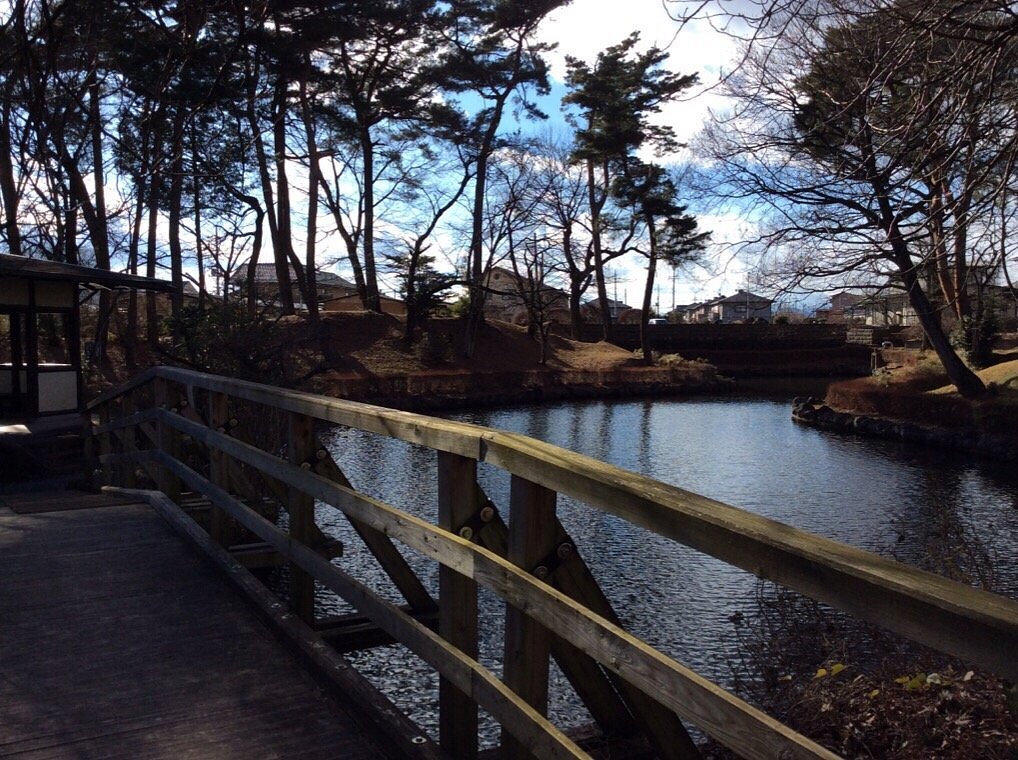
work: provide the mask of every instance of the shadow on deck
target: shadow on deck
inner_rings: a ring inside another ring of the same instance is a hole
[[[51,492],[0,496],[0,746],[0,756],[57,757],[319,757],[374,758],[398,755],[391,744],[354,706],[329,696],[253,612],[223,574],[192,550],[152,508],[130,497]]]
[[[0,494],[27,491],[51,491],[85,483],[91,478],[86,466],[82,433],[85,420],[79,414],[62,414],[25,421],[0,419]]]

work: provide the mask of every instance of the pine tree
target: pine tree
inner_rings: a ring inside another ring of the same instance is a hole
[[[607,226],[604,214],[615,179],[625,174],[625,167],[639,149],[646,145],[661,153],[680,147],[671,126],[652,124],[649,117],[660,112],[662,105],[674,99],[697,81],[697,75],[680,75],[661,68],[669,55],[655,46],[642,53],[636,52],[640,34],[633,33],[621,42],[599,53],[593,66],[567,56],[569,94],[563,100],[564,105],[576,108],[566,112],[576,129],[573,159],[585,165],[587,176],[588,203],[591,220],[594,269],[601,320],[605,339],[611,339],[611,322],[603,264],[607,256],[604,235]]]

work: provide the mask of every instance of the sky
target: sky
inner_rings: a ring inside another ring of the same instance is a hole
[[[701,129],[711,110],[724,110],[724,99],[713,90],[722,72],[731,68],[737,52],[731,39],[715,31],[705,21],[693,21],[681,28],[669,15],[662,0],[575,0],[553,13],[541,26],[539,34],[542,41],[557,43],[557,50],[547,55],[555,85],[546,107],[552,126],[563,123],[557,104],[564,92],[565,60],[567,55],[593,64],[599,51],[622,40],[632,31],[640,31],[640,49],[654,45],[670,53],[665,67],[674,72],[699,74],[700,85],[692,89],[688,97],[667,106],[660,115],[661,121],[670,125],[683,142],[691,141]],[[708,251],[712,272],[701,270],[677,273],[674,278],[668,269],[659,270],[656,299],[663,309],[670,309],[674,302],[680,304],[701,301],[719,294],[730,294],[747,285],[747,267],[729,252],[728,244],[744,238],[747,225],[745,220],[689,198],[690,208],[698,217],[701,229],[712,231],[714,241]],[[641,303],[646,272],[640,261],[633,259],[613,268],[619,296],[632,305]],[[696,158],[687,154],[676,158]]]
[[[565,133],[569,130],[560,106],[566,91],[565,83],[567,55],[594,64],[598,53],[636,31],[640,32],[640,51],[655,45],[669,53],[666,69],[683,74],[698,73],[701,82],[680,101],[667,105],[658,118],[672,127],[680,141],[689,142],[697,135],[712,110],[725,109],[724,99],[713,90],[722,72],[731,67],[736,52],[734,42],[702,21],[691,21],[680,30],[661,0],[574,0],[544,20],[538,32],[539,41],[557,44],[554,51],[546,55],[552,72],[552,92],[536,102],[548,116],[547,121],[504,124],[507,130]],[[684,199],[698,219],[700,229],[712,231],[712,242],[705,258],[706,266],[674,273],[666,267],[658,267],[654,300],[656,311],[667,312],[675,305],[694,303],[720,295],[730,295],[740,288],[751,289],[744,262],[733,256],[730,245],[748,237],[747,222],[730,212],[723,211],[705,199]],[[645,259],[635,255],[613,261],[609,269],[609,296],[635,306],[641,305],[646,279]],[[395,290],[397,281],[382,274],[382,289]],[[440,246],[453,254],[460,245],[450,240]],[[685,151],[671,160],[695,160],[695,155]],[[340,265],[340,274],[349,278],[344,261]],[[584,297],[596,297],[592,289]],[[668,163],[668,157],[653,159]]]
[[[539,40],[558,45],[547,57],[551,69],[552,92],[538,104],[549,115],[548,121],[518,125],[536,132],[564,132],[568,129],[559,103],[565,93],[566,55],[594,64],[598,53],[638,30],[641,51],[654,45],[670,53],[666,68],[682,74],[697,73],[701,82],[680,101],[667,105],[658,118],[672,127],[680,141],[692,141],[712,111],[725,109],[724,99],[713,90],[722,72],[731,69],[736,52],[733,40],[713,30],[705,21],[692,21],[679,30],[679,24],[670,17],[662,0],[574,0],[548,17],[539,29]],[[720,295],[730,295],[740,288],[752,289],[746,263],[733,256],[731,244],[751,236],[748,222],[702,198],[684,199],[698,219],[700,229],[712,231],[712,241],[705,257],[708,266],[674,273],[668,268],[659,266],[654,301],[656,311],[667,312],[676,304],[690,304]],[[613,261],[609,270],[609,296],[635,306],[641,305],[646,278],[645,259],[634,255]],[[322,259],[334,255],[339,262],[338,273],[349,278],[338,241],[325,241]],[[383,275],[381,285],[387,291],[397,288],[395,280]],[[439,246],[453,253],[460,245],[450,240]],[[672,160],[697,160],[688,150]],[[654,159],[668,163],[668,156]],[[596,297],[591,289],[585,298]],[[774,295],[760,290],[761,295]]]

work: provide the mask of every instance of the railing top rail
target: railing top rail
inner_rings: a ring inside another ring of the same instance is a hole
[[[972,660],[1008,678],[1018,678],[1018,661],[1012,655],[1018,647],[1018,603],[808,532],[528,437],[474,425],[170,367],[157,367],[133,381],[132,388],[156,377],[417,444],[494,464],[516,475],[623,518],[635,524],[883,626],[935,648]],[[123,388],[105,395],[113,399]]]
[[[118,386],[95,397],[86,404],[86,410],[91,411],[149,382],[154,378],[159,367],[150,367]]]

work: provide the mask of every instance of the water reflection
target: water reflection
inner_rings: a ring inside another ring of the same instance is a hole
[[[523,433],[815,533],[932,569],[953,568],[978,580],[991,565],[998,592],[1018,597],[1018,568],[1013,547],[1018,545],[1018,481],[1010,469],[895,443],[824,433],[792,423],[787,400],[719,399],[573,403],[460,413],[452,418]],[[712,678],[727,682],[731,642],[729,616],[750,606],[754,579],[748,574],[565,497],[559,497],[559,516],[628,628],[657,647]],[[342,467],[359,490],[434,521],[437,502],[434,452],[360,432],[336,429],[329,443]],[[319,518],[344,539],[347,551],[341,563],[355,573],[379,575],[372,559],[334,511],[320,507]],[[488,594],[483,599],[482,660],[496,666],[501,654],[501,604]],[[422,681],[426,670],[388,650],[356,656],[357,662],[381,674],[402,672]],[[509,477],[502,470],[481,464],[478,480],[505,515],[508,507]],[[553,698],[552,714],[567,724],[581,718],[561,688]],[[432,589],[438,588],[436,566],[408,552],[408,559]],[[414,717],[433,727],[433,717],[416,711]],[[389,584],[378,583],[390,598],[399,599]],[[344,605],[328,601],[338,611]]]

